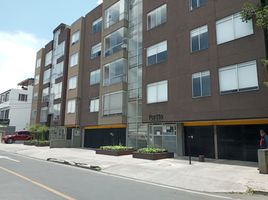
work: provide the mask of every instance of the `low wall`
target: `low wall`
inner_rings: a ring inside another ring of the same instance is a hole
[[[71,140],[51,140],[50,143],[50,148],[70,148],[71,146]]]

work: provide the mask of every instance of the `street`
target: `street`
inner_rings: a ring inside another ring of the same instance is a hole
[[[264,196],[257,196],[241,195],[210,194],[165,187],[154,184],[145,183],[109,175],[104,173],[57,164],[35,159],[29,158],[0,151],[0,199],[7,200],[19,199],[32,200],[54,200],[61,199],[74,200],[72,199],[98,200],[115,199],[119,200],[123,199],[134,200],[140,199],[169,200],[194,200],[237,199],[264,199]]]

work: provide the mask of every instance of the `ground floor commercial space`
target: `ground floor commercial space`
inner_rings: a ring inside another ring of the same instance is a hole
[[[203,155],[207,158],[222,159],[249,161],[257,161],[257,153],[259,137],[259,130],[263,129],[268,133],[268,119],[249,119],[245,120],[232,120],[210,121],[196,122],[174,123],[170,123],[148,124],[147,145],[163,148],[176,153],[181,156],[188,156],[190,151],[192,156],[196,156]]]
[[[101,125],[99,126],[90,126],[83,129],[83,147],[88,148],[99,148],[100,146],[113,145],[126,145],[126,126],[124,125],[113,125],[105,126]]]

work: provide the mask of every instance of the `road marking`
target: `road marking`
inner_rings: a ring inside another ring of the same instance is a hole
[[[44,189],[61,197],[67,200],[75,200],[75,199],[58,191],[51,188],[45,185],[31,179],[15,172],[13,171],[0,166],[0,170],[1,168],[2,170],[11,174],[27,181]]]
[[[16,162],[20,162],[21,161],[10,158],[6,156],[0,156],[0,159],[5,159]]]
[[[80,170],[105,176],[109,176],[117,178],[122,179],[133,181],[140,183],[146,184],[169,189],[180,191],[187,193],[197,194],[199,195],[217,198],[220,199],[236,200],[240,200],[242,199],[229,197],[203,192],[195,191],[193,190],[176,187],[160,184],[152,182],[146,181],[141,180],[120,175],[112,174],[108,172],[100,171],[90,171],[87,169],[80,168],[76,168],[78,170]],[[24,157],[24,158],[38,161],[48,163],[46,160],[41,159],[23,155],[19,154],[15,154],[15,153],[10,152],[8,153],[13,154],[17,156]],[[50,164],[70,168],[74,168],[73,166],[68,165],[64,165],[57,163],[49,162]]]

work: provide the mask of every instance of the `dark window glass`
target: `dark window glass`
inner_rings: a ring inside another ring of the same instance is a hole
[[[192,52],[198,51],[199,49],[199,36],[196,36],[192,37]]]
[[[200,97],[201,95],[201,83],[200,85],[201,81],[200,83],[200,77],[196,77],[198,78],[193,78],[193,97]]]
[[[208,74],[207,76],[203,76],[202,79],[202,96],[210,96],[211,94],[211,84],[210,77]]]
[[[156,63],[156,55],[151,55],[153,56],[148,57],[147,60],[148,65],[152,65]]]
[[[167,51],[163,51],[165,52],[162,52],[158,54],[157,55],[157,63],[164,62],[166,60],[167,56]]]
[[[201,34],[200,37],[200,50],[208,48],[208,32]]]
[[[191,9],[194,9],[198,7],[198,0],[190,0],[191,2]]]

